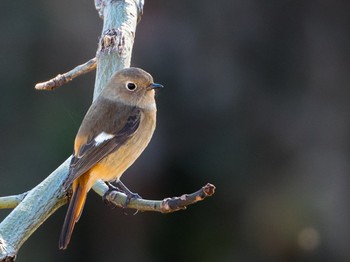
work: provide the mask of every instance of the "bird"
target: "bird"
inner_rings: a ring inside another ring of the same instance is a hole
[[[73,191],[59,239],[59,249],[66,249],[70,241],[75,224],[79,220],[86,200],[87,194],[96,181],[100,179],[106,182],[118,181],[124,172],[129,168],[145,149],[149,143],[156,127],[156,112],[155,91],[163,87],[161,84],[154,83],[152,76],[141,68],[131,67],[119,71],[114,74],[100,94],[87,111],[75,138],[73,155],[70,164],[67,178],[63,184],[64,188],[72,187]]]

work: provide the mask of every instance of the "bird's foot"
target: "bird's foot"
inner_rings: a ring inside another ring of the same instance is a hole
[[[136,199],[142,199],[142,198],[138,193],[134,193],[130,192],[131,193],[126,193],[126,195],[127,197],[123,207],[126,208],[127,208],[127,207],[129,204],[131,200]]]
[[[127,208],[127,207],[132,199],[141,199],[142,197],[137,193],[135,193],[130,190],[126,187],[122,181],[118,180],[115,183],[117,187],[122,193],[126,194],[127,197],[125,202],[123,206],[123,208]]]
[[[142,199],[142,198],[138,193],[128,192],[123,192],[127,195],[125,203],[123,205],[124,214],[129,216],[130,212],[126,211],[128,210],[128,206],[131,200],[136,199]],[[136,215],[138,212],[137,208],[136,211],[132,213],[132,215]]]
[[[120,192],[122,191],[118,188],[114,186],[110,183],[109,182],[105,182],[105,183],[108,187],[108,189],[102,197],[103,202],[107,205],[111,205],[112,204],[110,200],[107,199],[107,195],[112,191],[116,191]],[[113,208],[115,207],[113,204]]]
[[[106,204],[110,204],[110,201],[106,198],[107,194],[111,191],[117,191],[125,194],[126,196],[126,200],[124,204],[123,205],[123,209],[127,209],[128,206],[131,200],[136,199],[142,199],[142,198],[138,193],[134,193],[127,188],[120,180],[119,180],[115,182],[115,186],[110,183],[111,182],[106,182],[107,185],[109,189],[106,192],[102,198],[103,198],[103,200]],[[136,211],[133,215],[137,214],[138,211]]]

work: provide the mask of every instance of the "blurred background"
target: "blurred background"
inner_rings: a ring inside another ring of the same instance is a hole
[[[146,0],[143,17],[137,29],[132,64],[152,73],[156,81],[167,86],[158,95],[158,126],[151,144],[134,166],[127,171],[122,180],[135,192],[148,199],[161,199],[195,191],[209,181],[218,187],[214,196],[181,212],[165,215],[154,213],[140,213],[136,215],[124,215],[123,210],[106,206],[94,192],[90,192],[83,215],[76,227],[68,251],[58,251],[58,240],[67,206],[57,211],[28,239],[19,252],[17,261],[243,261],[350,261],[350,178],[349,174],[350,92],[350,35],[350,1],[295,1],[226,0],[176,1]],[[81,121],[92,100],[95,73],[83,76],[53,92],[39,92],[34,90],[35,83],[49,79],[94,57],[102,25],[92,0],[33,1],[1,1],[0,32],[0,122],[0,171],[1,175],[0,192],[2,196],[25,192],[41,182],[72,153],[73,141]],[[9,210],[1,210],[1,220],[8,214]]]

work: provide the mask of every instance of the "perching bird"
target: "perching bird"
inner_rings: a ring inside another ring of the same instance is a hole
[[[115,73],[107,85],[89,109],[82,122],[75,139],[74,148],[74,154],[70,164],[69,174],[64,186],[69,187],[72,183],[73,193],[64,222],[59,241],[59,249],[66,249],[69,243],[74,226],[81,214],[88,192],[97,180],[110,181],[117,181],[125,170],[132,165],[149,143],[156,126],[156,116],[155,89],[161,88],[162,85],[154,83],[151,75],[140,68],[128,68]]]

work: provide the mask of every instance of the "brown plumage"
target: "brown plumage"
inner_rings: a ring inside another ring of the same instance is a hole
[[[148,144],[153,134],[156,124],[156,106],[154,96],[154,89],[162,86],[154,83],[151,75],[139,68],[127,68],[114,74],[104,90],[91,106],[83,120],[75,139],[74,148],[74,154],[70,166],[68,178],[64,185],[66,188],[72,184],[73,192],[59,240],[59,249],[66,249],[71,237],[74,226],[81,214],[88,192],[97,180],[110,181],[118,179],[123,173],[139,156]]]

